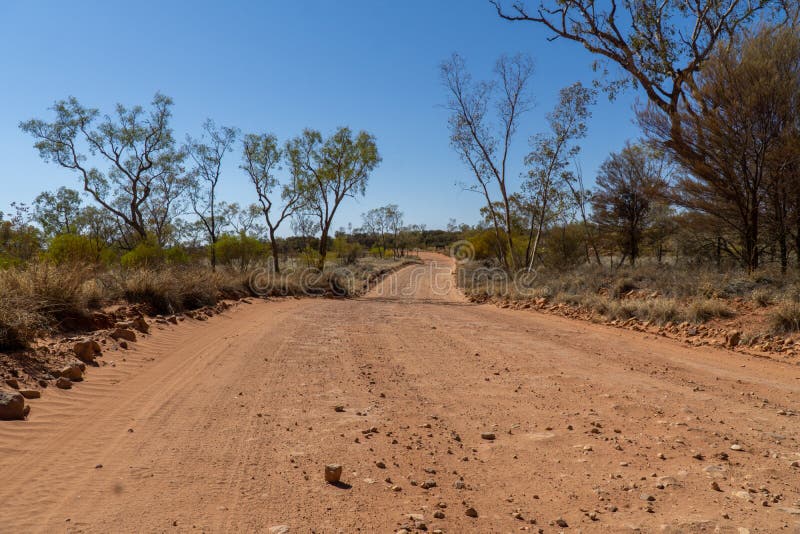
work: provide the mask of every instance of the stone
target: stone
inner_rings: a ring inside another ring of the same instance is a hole
[[[131,321],[133,329],[135,329],[142,333],[147,334],[150,332],[150,328],[144,317],[140,316]]]
[[[57,388],[62,389],[71,389],[72,387],[72,381],[69,379],[62,376],[57,379],[56,384],[55,384]]]
[[[494,440],[496,439],[496,435],[494,433],[490,432],[483,432],[485,433],[481,433],[481,438],[485,440]]]
[[[562,518],[559,518],[555,520],[555,524],[559,527],[562,528],[566,528],[568,527],[568,523]]]
[[[384,469],[386,468],[386,464],[382,461],[378,461],[374,464],[380,469]]]
[[[737,331],[738,330],[733,330],[726,335],[726,346],[729,348],[734,348],[740,344],[741,338],[741,332]]]
[[[743,449],[743,447],[739,444],[734,444],[730,446],[730,449],[734,451],[742,451]]]
[[[338,405],[334,407],[334,411],[340,413],[345,411],[345,407],[342,405]]]
[[[172,315],[174,316],[168,316],[166,320],[170,323],[174,325],[176,325],[178,324],[178,320],[176,316]]]
[[[465,516],[473,518],[477,518],[479,514],[478,514],[477,510],[473,507],[468,507],[465,511]]]
[[[269,533],[272,534],[288,534],[290,531],[289,526],[285,525],[278,525],[269,528]]]
[[[428,489],[436,487],[437,485],[435,481],[431,479],[424,481],[421,487],[424,489]]]
[[[325,466],[325,480],[329,483],[338,483],[340,480],[342,472],[342,466],[337,464],[329,464]]]
[[[95,361],[96,357],[100,355],[102,351],[99,343],[95,340],[87,339],[75,343],[73,347],[73,351],[76,357],[81,361],[85,363],[92,363]]]
[[[78,364],[74,363],[66,366],[60,370],[60,376],[67,379],[71,381],[78,381],[82,379],[83,375],[83,370]]]
[[[465,483],[461,480],[456,480],[453,485],[454,488],[458,490],[460,490],[465,488]]]
[[[0,420],[23,420],[26,414],[24,398],[20,393],[16,391],[0,390]]]
[[[135,342],[137,338],[135,333],[133,330],[122,328],[116,328],[110,335],[111,338],[116,340],[120,340],[120,339],[131,342]]]
[[[19,384],[17,379],[15,378],[5,379],[5,384],[10,387],[14,389],[19,389]]]
[[[437,519],[443,519],[445,518],[445,514],[443,511],[439,510],[438,510],[434,512],[433,517]]]
[[[41,397],[41,392],[38,390],[31,390],[25,389],[27,390],[20,390],[20,393],[24,398],[29,399],[37,399]]]

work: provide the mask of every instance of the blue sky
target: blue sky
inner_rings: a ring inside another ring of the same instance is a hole
[[[91,1],[8,1],[0,2],[0,68],[5,82],[0,86],[0,211],[12,201],[30,202],[41,191],[65,185],[80,189],[76,175],[39,159],[31,138],[19,130],[18,122],[34,117],[49,118],[48,108],[55,100],[74,95],[85,105],[111,112],[115,103],[147,104],[157,90],[175,99],[173,125],[178,139],[197,134],[205,117],[247,132],[273,131],[283,141],[310,126],[328,133],[341,124],[376,134],[383,162],[371,178],[366,197],[345,203],[333,226],[360,225],[360,214],[373,207],[395,202],[404,210],[406,222],[444,228],[449,218],[475,224],[482,199],[456,185],[471,178],[448,144],[446,94],[439,77],[438,64],[453,52],[462,54],[476,77],[488,77],[498,54],[524,52],[533,56],[537,68],[531,87],[536,107],[524,117],[512,155],[514,183],[518,183],[529,136],[545,129],[544,116],[552,107],[559,89],[577,80],[591,83],[593,57],[574,43],[547,40],[547,34],[536,25],[501,21],[486,0],[418,0],[399,2],[368,0],[297,0],[164,2],[147,0],[131,3]],[[631,90],[611,102],[602,95],[595,109],[580,161],[589,181],[605,157],[638,135],[631,108],[635,95]],[[248,204],[256,200],[244,174],[238,169],[240,152],[229,156],[220,192],[223,200]]]

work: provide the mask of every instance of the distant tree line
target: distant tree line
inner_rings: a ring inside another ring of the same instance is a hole
[[[329,250],[334,217],[345,199],[364,195],[371,174],[382,161],[373,135],[341,127],[327,137],[312,128],[281,144],[273,133],[242,133],[235,127],[219,126],[209,119],[203,124],[200,137],[187,136],[182,144],[176,140],[171,124],[173,100],[163,94],[156,94],[149,107],[117,105],[113,114],[101,115],[99,110],[86,107],[73,97],[54,103],[52,120],[33,119],[20,124],[21,129],[31,135],[42,158],[76,174],[84,194],[67,186],[40,194],[31,206],[15,204],[10,214],[0,214],[0,264],[27,261],[43,251],[56,261],[121,261],[130,265],[160,261],[186,261],[189,256],[207,257],[212,269],[221,261],[245,267],[255,258],[271,253],[275,272],[280,271],[280,259],[301,246],[309,252],[318,268],[324,266]],[[255,202],[245,206],[220,199],[220,185],[232,177],[224,175],[223,162],[239,153],[240,167],[252,185]],[[298,237],[281,239],[277,232],[290,222]]]

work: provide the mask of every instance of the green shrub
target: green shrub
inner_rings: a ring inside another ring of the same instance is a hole
[[[243,235],[234,236],[230,235],[221,236],[215,245],[216,256],[219,263],[237,268],[241,271],[245,271],[258,261],[264,258],[267,254],[269,247],[257,239],[249,236]]]
[[[102,260],[104,248],[94,240],[87,236],[74,234],[62,234],[52,238],[44,255],[47,260],[59,265],[69,263],[96,263]]]
[[[123,255],[120,261],[123,267],[128,268],[140,268],[159,265],[164,263],[165,257],[165,252],[163,248],[152,240],[147,240],[141,242],[133,249]]]
[[[362,256],[363,250],[361,245],[357,243],[350,243],[342,236],[335,238],[333,244],[333,249],[340,264],[347,265],[352,265],[356,263],[358,259]]]

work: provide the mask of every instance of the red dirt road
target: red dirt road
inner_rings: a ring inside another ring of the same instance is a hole
[[[452,261],[429,254],[424,266],[404,268],[363,298],[351,300],[303,299],[245,304],[207,321],[154,327],[155,334],[125,353],[107,353],[103,359],[117,364],[89,370],[87,381],[68,392],[49,388],[33,405],[30,421],[0,423],[0,532],[265,532],[284,524],[293,532],[390,532],[422,525],[445,532],[577,531],[756,532],[800,532],[800,456],[800,393],[800,367],[713,349],[690,349],[670,340],[536,313],[470,304],[452,287]],[[344,486],[327,485],[322,474],[326,463],[342,464]],[[475,508],[479,517],[467,517],[467,507]]]

